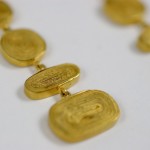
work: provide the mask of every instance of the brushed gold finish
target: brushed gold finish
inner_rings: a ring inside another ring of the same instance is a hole
[[[40,63],[41,59],[45,53],[46,45],[44,40],[36,33],[30,30],[26,29],[21,29],[13,30],[8,26],[11,20],[12,16],[12,12],[10,8],[4,2],[0,1],[0,26],[4,33],[0,41],[0,49],[4,57],[11,63],[18,66],[35,66],[37,73],[32,76],[26,80],[24,86],[24,90],[27,96],[31,99],[37,100],[49,97],[56,94],[61,94],[62,100],[54,105],[50,110],[49,115],[49,122],[50,126],[55,134],[63,140],[70,142],[76,142],[81,141],[103,132],[112,127],[117,121],[119,117],[120,113],[119,107],[111,96],[106,93],[102,91],[94,90],[90,90],[77,93],[72,95],[67,89],[74,85],[78,81],[80,73],[80,69],[76,65],[72,64],[63,64],[48,68],[43,64]]]
[[[0,28],[4,29],[8,27],[12,19],[12,11],[8,5],[2,1],[0,1]]]
[[[135,0],[106,0],[104,7],[104,11],[107,16],[113,21],[120,24],[124,25],[133,24],[140,22],[143,16],[145,9],[142,3],[139,2],[141,1]]]
[[[90,91],[85,91],[69,96],[62,98],[62,100],[51,107],[49,114],[49,124],[54,133],[60,138],[65,141],[70,142],[76,142],[81,141],[96,135],[105,131],[113,126],[117,121],[119,117],[120,113],[119,107],[112,97],[106,93],[102,91],[94,90],[88,90]]]
[[[71,64],[64,64],[60,65],[45,69],[37,73],[26,80],[25,85],[25,92],[28,97],[32,99],[42,99],[60,93],[60,88],[62,88],[67,89],[75,84],[78,80],[80,72],[79,68],[75,65]]]
[[[0,42],[1,46],[1,49],[2,53],[7,60],[11,63],[18,66],[28,66],[32,65],[36,62],[40,61],[44,54],[45,53],[46,45],[43,39],[36,33],[30,30],[24,29],[20,29],[16,30],[11,30],[6,32],[2,37]]]

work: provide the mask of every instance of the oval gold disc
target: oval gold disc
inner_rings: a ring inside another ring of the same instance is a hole
[[[141,2],[137,0],[106,0],[106,2],[104,6],[104,10],[107,16],[113,21],[120,24],[124,24],[126,25],[140,22],[142,19],[144,12],[145,9]]]
[[[59,89],[60,87],[63,88],[67,89],[72,86],[78,81],[80,72],[79,68],[76,65],[72,64],[63,64],[56,66],[45,69],[37,73],[26,80],[25,85],[25,92],[28,97],[32,99],[42,99],[56,94],[60,93]]]
[[[26,66],[33,65],[36,61],[40,61],[41,57],[44,55],[45,51],[46,45],[43,39],[36,33],[30,30],[24,29],[17,29],[19,30],[14,30],[6,32],[2,37],[1,40],[1,45],[2,53],[10,63],[14,64],[18,66]]]
[[[0,1],[0,28],[7,28],[10,23],[12,19],[12,11],[7,4],[2,1]]]
[[[145,28],[143,32],[140,36],[137,42],[137,45],[139,49],[143,52],[150,52],[150,27],[146,27],[148,28]]]
[[[69,96],[65,97],[59,102],[52,106],[49,112],[49,124],[54,133],[63,140],[69,142],[74,142],[81,141],[103,132],[112,127],[117,121],[119,117],[120,113],[119,107],[112,97],[106,93],[102,91],[94,90],[91,90],[82,92]]]

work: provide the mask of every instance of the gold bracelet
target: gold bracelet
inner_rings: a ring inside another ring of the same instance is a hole
[[[40,63],[42,58],[45,53],[46,46],[45,42],[41,36],[34,32],[30,30],[24,29],[17,29],[13,30],[8,27],[12,19],[12,11],[7,4],[0,0],[0,28],[4,31],[0,41],[1,51],[2,55],[6,58],[7,61],[14,65],[23,67],[28,66],[34,66],[38,72],[32,76],[25,81],[24,87],[25,93],[30,99],[37,100],[43,99],[57,94],[61,94],[61,101],[57,103],[50,109],[48,117],[49,119],[49,124],[53,132],[60,138],[65,141],[70,142],[75,142],[79,141],[84,140],[102,132],[112,127],[117,121],[119,117],[120,113],[119,107],[113,98],[105,92],[97,90],[92,90],[82,91],[75,94],[71,94],[67,89],[74,85],[78,81],[80,73],[80,69],[76,65],[72,64],[63,64],[56,66],[48,68],[44,65]]]
[[[135,24],[139,25],[143,28],[143,32],[142,33],[139,37],[137,41],[137,46],[140,50],[142,52],[150,52],[150,39],[149,41],[150,35],[150,27],[143,19],[144,14],[145,10],[145,9],[144,5],[139,1],[141,0],[105,0],[104,7],[104,11],[105,13],[112,21],[121,25],[131,25]]]

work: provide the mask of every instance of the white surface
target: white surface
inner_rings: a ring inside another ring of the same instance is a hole
[[[31,101],[23,94],[23,87],[24,81],[33,74],[32,68],[18,68],[9,64],[0,55],[0,91],[0,150],[84,150],[133,150],[150,149],[150,54],[142,54],[133,46],[141,30],[135,26],[127,27],[121,27],[113,24],[107,20],[99,9],[102,5],[102,1],[94,0],[19,0],[6,0],[14,10],[14,20],[11,26],[13,29],[25,27],[33,29],[43,36],[48,44],[47,53],[43,61],[48,67],[66,62],[76,63],[81,69],[81,77],[80,82],[70,90],[73,93],[87,89],[100,89],[106,91],[114,97],[120,106],[121,112],[121,118],[115,127],[104,133],[88,140],[75,144],[70,144],[62,142],[53,135],[47,124],[47,117],[49,108],[59,100],[59,96],[49,98],[39,101]],[[143,0],[150,10],[150,1]],[[150,11],[147,14],[147,18],[150,17]]]

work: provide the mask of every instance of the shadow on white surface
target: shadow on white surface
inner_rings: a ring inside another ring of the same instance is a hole
[[[118,100],[117,102],[119,106],[120,112],[120,117],[117,123],[115,124],[119,125],[120,123],[124,123],[126,120],[126,115],[124,109],[124,107],[123,107],[121,102]]]
[[[43,116],[40,121],[40,128],[43,135],[44,133],[45,138],[48,140],[50,141],[48,142],[52,142],[57,145],[60,144],[58,145],[64,146],[68,144],[62,141],[54,135],[50,128],[48,124],[48,114],[47,114]]]
[[[12,65],[6,60],[5,59],[2,55],[0,51],[0,65],[3,67],[10,68],[8,69],[13,69],[14,71],[15,66]]]
[[[17,92],[16,92],[19,99],[25,101],[29,101],[29,98],[25,95],[24,91],[24,87],[22,86],[18,88]]]
[[[144,52],[146,53],[143,52],[139,49],[138,48],[136,45],[136,42],[138,41],[134,41],[129,47],[129,50],[134,53],[138,55],[148,55],[148,53]]]
[[[35,67],[33,66],[28,66],[28,69],[31,74],[29,77],[30,77],[36,73],[37,73],[37,71]]]

